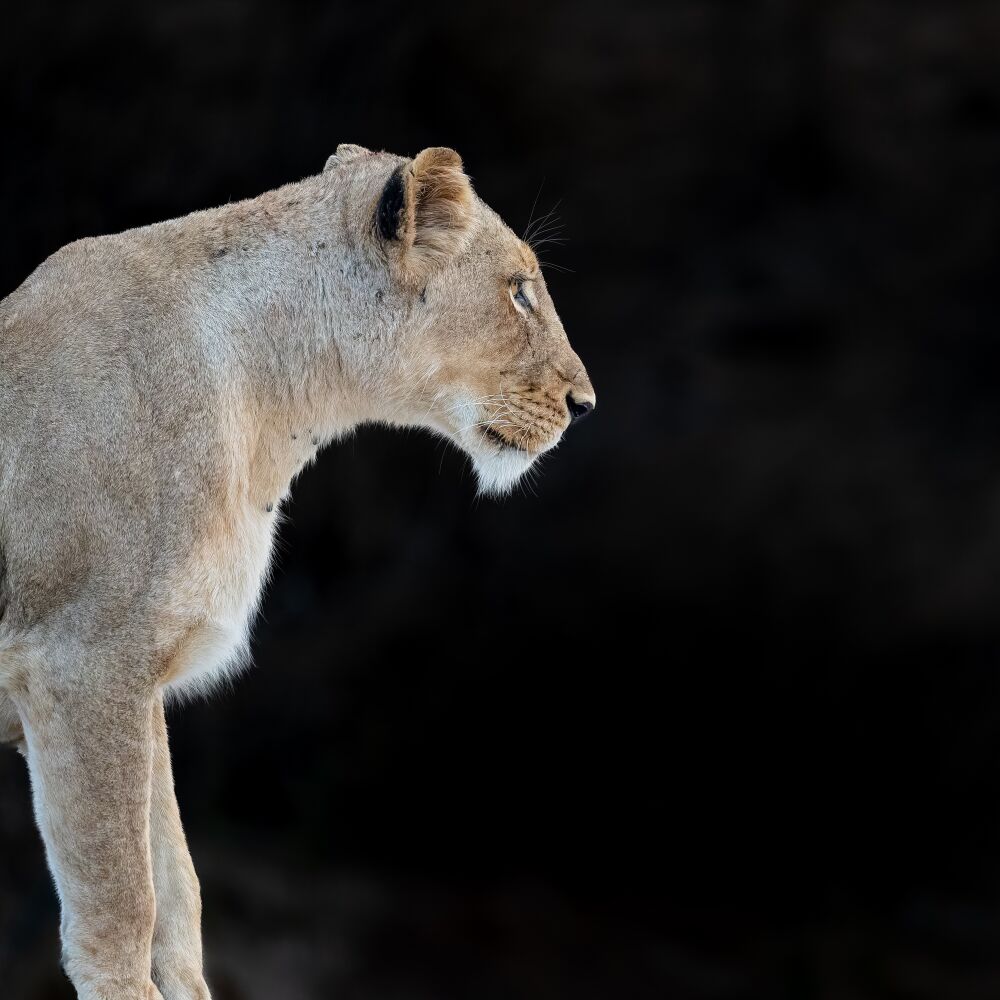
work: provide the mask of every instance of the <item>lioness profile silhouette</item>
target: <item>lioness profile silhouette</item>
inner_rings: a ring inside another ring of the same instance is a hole
[[[64,966],[82,1000],[204,1000],[210,996],[202,971],[199,890],[174,795],[163,703],[169,693],[209,685],[245,655],[248,630],[267,571],[277,513],[294,477],[324,443],[367,421],[433,429],[468,452],[484,492],[503,493],[595,403],[593,389],[552,305],[534,253],[475,195],[455,151],[427,148],[413,159],[341,145],[321,174],[250,200],[114,235],[74,242],[49,258],[0,305],[0,740],[17,744],[28,761],[39,826],[61,902]]]

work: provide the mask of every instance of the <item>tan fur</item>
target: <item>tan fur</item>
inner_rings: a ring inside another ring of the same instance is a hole
[[[472,186],[462,169],[462,161],[454,151],[446,148],[429,148],[420,153],[404,174],[405,192],[405,231],[402,242],[402,253],[405,269],[416,281],[423,281],[463,250],[468,237],[473,208]]]
[[[294,477],[323,444],[365,421],[424,427],[446,436],[469,454],[485,491],[502,493],[559,440],[569,420],[567,398],[593,403],[593,390],[563,331],[532,253],[473,192],[456,152],[428,148],[412,160],[343,144],[320,175],[243,202],[113,236],[83,240],[58,251],[0,304],[0,741],[21,746],[28,760],[39,825],[62,904],[64,963],[82,1000],[204,1000],[198,886],[176,808],[162,698],[211,684],[243,658],[247,632],[266,577],[277,513]],[[396,169],[405,182],[404,210],[398,239],[382,239],[374,222],[379,198]]]

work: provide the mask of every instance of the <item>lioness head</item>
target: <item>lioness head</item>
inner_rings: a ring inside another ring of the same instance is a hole
[[[427,148],[412,160],[369,152],[353,146],[338,148],[335,164],[363,157],[367,171],[379,174],[371,189],[370,237],[393,280],[394,299],[403,317],[393,352],[396,363],[391,405],[382,417],[392,422],[429,427],[447,436],[470,456],[484,492],[507,492],[541,455],[557,446],[568,426],[594,409],[595,393],[582,362],[571,347],[551,299],[535,253],[474,192],[457,153],[447,148]]]

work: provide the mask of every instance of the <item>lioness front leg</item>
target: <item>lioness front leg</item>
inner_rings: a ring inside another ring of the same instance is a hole
[[[150,966],[155,907],[149,844],[150,788],[154,694],[124,692],[100,679],[113,673],[100,661],[75,674],[71,681],[37,677],[16,698],[24,729],[37,818],[61,902],[63,962],[81,1000],[163,1000],[151,979]]]
[[[152,947],[152,977],[166,1000],[211,1000],[202,972],[201,909],[200,887],[186,842],[176,799],[162,698],[158,698],[154,708],[151,815],[150,827],[156,906],[156,919]]]

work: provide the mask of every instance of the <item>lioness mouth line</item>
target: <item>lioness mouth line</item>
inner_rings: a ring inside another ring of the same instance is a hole
[[[484,437],[503,448],[516,451],[524,451],[519,446],[509,441],[492,427],[481,427]]]

